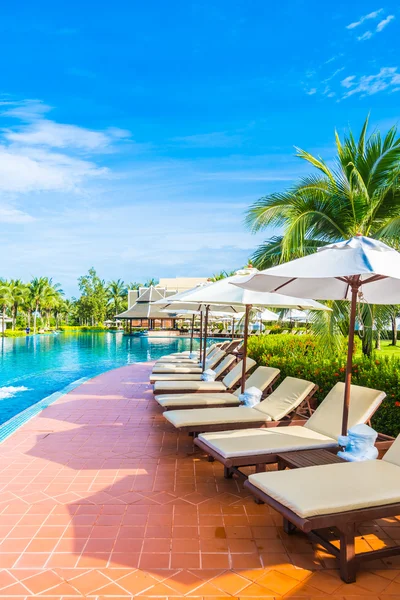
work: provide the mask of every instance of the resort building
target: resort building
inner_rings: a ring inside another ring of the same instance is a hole
[[[207,278],[182,277],[178,278],[161,278],[159,282],[156,286],[144,287],[128,291],[128,310],[116,316],[118,319],[129,320],[130,329],[135,328],[145,328],[149,330],[176,330],[176,320],[175,316],[168,316],[168,313],[161,311],[156,312],[150,308],[152,303],[160,299],[191,289],[197,285],[201,285],[207,282]]]
[[[12,322],[12,318],[8,317],[4,317],[0,316],[0,333],[4,333],[4,332],[7,328],[7,324],[11,324]]]
[[[134,328],[145,328],[149,330],[175,330],[176,326],[175,314],[170,316],[166,312],[156,311],[150,306],[156,301],[175,294],[174,290],[168,291],[164,288],[151,286],[147,288],[140,288],[137,290],[130,290],[128,293],[128,309],[116,317],[122,320],[128,320],[130,331]]]

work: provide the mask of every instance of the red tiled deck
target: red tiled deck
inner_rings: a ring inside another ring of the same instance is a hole
[[[280,518],[265,506],[256,505],[235,480],[224,480],[221,465],[207,461],[193,449],[192,439],[185,435],[178,436],[164,421],[148,384],[149,364],[138,364],[103,374],[69,393],[29,422],[0,446],[0,597],[46,598],[50,600],[81,598],[192,598],[286,598],[346,600],[400,599],[400,557],[372,562],[359,575],[356,584],[346,585],[340,580],[333,559],[312,546],[302,534],[289,537],[283,533]],[[369,549],[400,540],[400,525],[396,519],[364,525],[357,549]]]

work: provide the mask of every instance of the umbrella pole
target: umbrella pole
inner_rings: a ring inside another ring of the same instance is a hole
[[[345,380],[345,386],[342,423],[342,435],[347,435],[349,411],[350,399],[353,354],[354,344],[354,336],[356,315],[357,297],[359,289],[359,285],[353,285],[351,288],[351,300],[350,317],[349,330],[348,347]]]
[[[200,333],[199,331],[200,339],[199,358],[199,363],[201,362],[202,354],[202,344],[203,340],[202,336],[203,324],[203,313],[201,310],[200,315]]]
[[[194,352],[193,351],[193,340],[194,330],[195,314],[193,314],[192,317],[191,331],[190,342],[190,353]]]
[[[244,393],[245,389],[246,364],[247,352],[248,329],[249,323],[249,317],[250,313],[251,305],[246,305],[245,317],[244,326],[244,333],[243,356],[242,366],[241,389],[241,393]]]
[[[206,358],[207,342],[207,333],[208,323],[209,307],[207,304],[205,314],[204,331],[204,335],[203,356],[203,366],[202,364],[203,372],[205,369]]]
[[[232,321],[232,341],[234,340],[235,334],[235,319],[233,316]]]

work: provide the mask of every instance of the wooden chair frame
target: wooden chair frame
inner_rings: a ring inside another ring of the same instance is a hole
[[[356,554],[355,549],[356,525],[362,522],[400,515],[400,503],[379,506],[332,514],[303,518],[246,480],[243,486],[258,500],[267,504],[277,511],[283,516],[285,533],[292,534],[298,529],[309,535],[311,539],[324,547],[327,551],[335,556],[339,561],[340,576],[345,583],[351,583],[355,581],[358,567],[363,561],[386,558],[400,553],[400,545]],[[335,547],[328,539],[324,537],[320,530],[328,528],[338,530],[339,534],[340,548]]]
[[[224,466],[224,477],[227,479],[231,478],[234,474],[239,477],[247,480],[248,475],[239,470],[244,467],[255,467],[255,472],[265,472],[267,464],[273,464],[278,462],[278,454],[285,454],[282,450],[276,453],[268,453],[262,454],[231,457],[226,458],[201,440],[195,438],[194,442],[201,450],[207,454],[210,462],[216,460]],[[395,438],[378,432],[378,436],[375,445],[380,452],[387,450],[393,442]],[[304,426],[308,419],[293,419],[288,422],[281,421],[268,423],[267,427],[276,426]],[[335,452],[338,450],[338,446],[327,447],[321,446],[323,448]],[[370,416],[368,422],[379,407],[379,405]],[[304,400],[309,402],[311,396],[310,395]],[[316,447],[309,449],[316,449]]]
[[[193,409],[210,408],[233,407],[237,407],[242,405],[237,402],[232,401],[231,403],[227,403],[215,404],[207,406],[193,406],[193,404],[181,405],[173,407],[162,407],[165,411],[172,410],[184,410]],[[280,372],[264,391],[262,397],[263,400],[273,391],[273,387],[280,375]],[[232,394],[231,390],[220,392],[214,392],[217,394]],[[240,386],[240,381],[239,386],[235,386],[236,388]],[[206,391],[201,393],[207,393]]]

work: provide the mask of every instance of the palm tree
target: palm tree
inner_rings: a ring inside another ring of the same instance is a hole
[[[368,117],[364,123],[358,141],[351,132],[342,141],[335,131],[337,156],[334,166],[330,167],[324,160],[298,148],[297,156],[315,168],[317,172],[303,179],[287,191],[271,194],[260,199],[251,206],[246,217],[247,226],[254,232],[270,227],[278,227],[283,229],[282,235],[272,237],[254,252],[253,261],[256,267],[263,268],[313,252],[320,246],[351,237],[358,233],[384,241],[393,246],[397,246],[400,233],[400,139],[394,126],[383,138],[377,130],[367,137]],[[365,324],[372,337],[372,311],[364,307]],[[365,335],[364,351],[369,352],[371,345]]]
[[[18,311],[19,306],[23,303],[28,294],[28,290],[26,285],[19,279],[13,280],[12,278],[9,283],[9,287],[11,296],[12,297],[11,304],[12,325],[12,329],[15,330],[16,322]]]
[[[229,272],[225,270],[223,270],[218,273],[212,275],[214,276],[208,279],[212,282],[216,282],[226,278],[234,275],[235,273],[235,271],[231,271]]]
[[[119,313],[124,302],[127,296],[127,289],[125,283],[120,279],[109,282],[107,286],[107,297],[108,301],[111,305],[113,310],[113,316]]]
[[[45,277],[41,277],[39,278],[34,278],[30,283],[28,287],[34,310],[34,332],[36,334],[37,316],[41,308],[47,311],[53,307],[57,298],[63,294],[59,284],[53,284],[52,279]],[[47,312],[47,320],[49,316]]]
[[[46,316],[46,325],[49,329],[50,325],[50,319],[52,311],[56,310],[60,303],[63,292],[60,288],[59,284],[53,284],[52,279],[48,279],[48,284],[41,304],[41,308],[44,312]]]
[[[150,278],[145,282],[144,287],[148,287],[155,286],[158,284],[158,279],[156,278]]]
[[[7,308],[11,306],[12,302],[12,297],[10,289],[10,283],[4,280],[0,280],[0,306],[2,317],[2,326],[1,331],[4,336],[5,329],[5,324],[6,312]]]
[[[350,131],[342,143],[336,131],[337,158],[333,169],[327,163],[303,150],[297,148],[297,156],[316,168],[318,172],[305,178],[289,190],[263,197],[253,204],[247,213],[246,222],[253,232],[269,227],[283,227],[283,235],[273,237],[264,244],[264,253],[270,253],[282,261],[314,251],[318,246],[348,238],[358,233],[396,244],[400,233],[400,139],[397,135],[396,127],[392,127],[383,139],[377,130],[367,137],[368,117],[357,142]],[[254,262],[258,262],[263,257],[257,251]]]
[[[135,282],[131,282],[127,284],[127,289],[130,290],[137,290],[142,287],[143,287],[143,284],[141,283]]]

